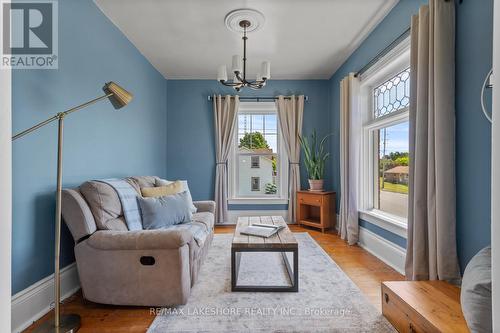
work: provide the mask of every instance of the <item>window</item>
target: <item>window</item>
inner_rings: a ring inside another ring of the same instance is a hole
[[[363,115],[363,140],[362,166],[360,187],[360,217],[398,234],[405,235],[408,210],[409,174],[409,123],[410,87],[409,43],[382,59],[378,65],[372,71],[361,78],[360,85],[361,108]]]
[[[251,177],[251,191],[260,191],[260,177]]]
[[[408,190],[409,168],[408,129],[409,125],[408,120],[404,122],[384,127],[373,131],[374,140],[376,143],[377,154],[374,154],[375,160],[377,177],[374,177],[375,185],[374,184],[375,192],[373,206],[376,209],[406,219],[408,211]]]
[[[251,159],[251,168],[260,168],[260,156],[252,156]]]
[[[274,203],[287,203],[288,160],[281,143],[282,141],[275,104],[266,102],[241,102],[238,113],[237,126],[234,139],[233,151],[229,159],[230,179],[230,190],[229,201],[236,203]]]
[[[399,110],[407,108],[409,106],[410,84],[410,69],[407,68],[385,82],[373,89],[373,114],[374,118],[377,118],[388,115]]]

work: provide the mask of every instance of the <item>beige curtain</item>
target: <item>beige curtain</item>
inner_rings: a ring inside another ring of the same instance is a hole
[[[340,223],[338,232],[342,239],[347,240],[350,245],[356,244],[358,240],[358,191],[360,152],[361,128],[361,118],[358,103],[359,80],[352,73],[343,79],[340,84],[340,188],[341,192],[340,203]]]
[[[228,178],[227,166],[228,156],[230,151],[236,124],[239,105],[239,96],[217,96],[213,95],[214,108],[215,130],[216,156],[215,196],[216,206],[216,223],[227,222],[227,206]]]
[[[299,165],[300,161],[300,147],[299,136],[302,132],[302,128],[304,104],[304,95],[298,96],[290,96],[288,99],[283,96],[278,96],[276,103],[279,121],[283,137],[284,145],[287,151],[289,162],[289,194],[288,215],[288,219],[291,223],[296,222],[296,193],[300,188],[300,169]]]
[[[408,236],[406,262],[406,278],[412,280],[458,280],[460,276],[456,245],[455,140],[455,110],[454,106],[455,94],[455,80],[454,76],[455,66],[455,10],[453,1],[430,0],[429,4],[421,7],[417,16],[412,17],[411,36],[411,91],[410,114],[410,186],[408,216]]]

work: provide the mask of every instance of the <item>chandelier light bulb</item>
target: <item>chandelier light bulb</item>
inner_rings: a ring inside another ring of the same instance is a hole
[[[232,71],[235,72],[242,72],[242,58],[238,55],[233,55],[232,60]]]
[[[227,70],[225,65],[220,65],[218,69],[217,80],[220,81],[227,81]]]
[[[263,61],[261,67],[262,78],[265,78],[266,80],[271,78],[270,69],[270,62],[268,61]]]

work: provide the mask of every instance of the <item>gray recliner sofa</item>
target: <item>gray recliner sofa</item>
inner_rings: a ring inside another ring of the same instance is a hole
[[[214,201],[203,201],[193,202],[197,209],[192,222],[206,226],[206,234],[201,241],[195,240],[190,230],[174,228],[154,230],[129,231],[126,226],[120,201],[116,191],[106,183],[95,181],[87,181],[75,189],[64,189],[62,195],[62,215],[75,241],[75,254],[78,271],[84,297],[92,302],[117,305],[161,306],[185,304],[190,294],[191,288],[197,280],[199,270],[213,238],[215,206]],[[140,188],[158,186],[159,177],[143,176],[126,178],[128,182],[140,193]]]

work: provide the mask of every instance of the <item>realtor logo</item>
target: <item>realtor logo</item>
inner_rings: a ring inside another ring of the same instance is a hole
[[[58,69],[58,22],[57,1],[49,0],[36,2],[32,1],[17,0],[15,1],[2,1],[0,6],[2,22],[0,26],[1,50],[2,50],[0,68],[25,69]]]

